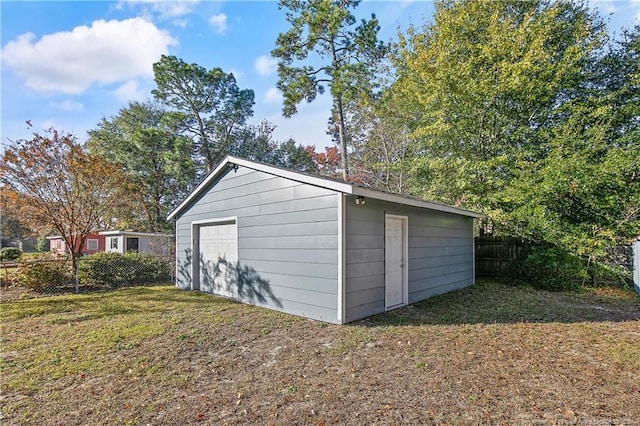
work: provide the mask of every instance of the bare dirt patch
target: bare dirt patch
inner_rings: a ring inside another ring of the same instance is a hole
[[[316,424],[640,424],[640,299],[631,292],[616,290],[556,294],[487,283],[345,326],[330,325],[240,304],[212,296],[165,287],[135,288],[106,293],[3,302],[0,306],[2,324],[0,366],[2,424],[74,425],[85,424]]]

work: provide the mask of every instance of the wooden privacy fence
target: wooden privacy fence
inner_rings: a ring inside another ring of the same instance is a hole
[[[530,244],[516,239],[504,237],[475,237],[475,244],[476,278],[501,278],[512,261],[518,258],[522,253]],[[608,265],[622,267],[633,273],[634,269],[634,252],[633,245],[623,245],[612,248],[609,255]],[[606,284],[610,282],[598,280],[602,284]]]
[[[636,292],[640,296],[640,238],[634,242],[633,247],[633,276],[634,288]]]
[[[476,278],[498,278],[502,277],[506,269],[513,260],[517,259],[525,246],[523,243],[516,239],[496,237],[475,237],[475,244]]]

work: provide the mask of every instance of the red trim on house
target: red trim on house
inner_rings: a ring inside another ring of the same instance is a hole
[[[95,233],[91,233],[87,235],[85,243],[81,252],[84,254],[93,254],[97,252],[105,252],[105,236]],[[49,237],[50,247],[50,251],[57,254],[63,255],[68,253],[67,245],[64,240],[61,236],[57,236],[53,237]],[[97,248],[95,245],[95,240],[97,240]]]

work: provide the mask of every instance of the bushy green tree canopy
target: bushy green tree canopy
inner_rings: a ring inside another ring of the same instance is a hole
[[[186,194],[194,182],[194,164],[192,160],[192,141],[187,137],[178,134],[165,123],[168,114],[159,104],[131,102],[126,108],[122,108],[116,116],[109,119],[103,118],[96,129],[90,131],[88,145],[90,151],[120,165],[123,171],[131,177],[139,189],[131,200],[132,204],[129,208],[131,215],[128,227],[142,231],[161,232],[171,230],[165,217]]]
[[[189,64],[174,56],[163,56],[153,67],[157,88],[152,91],[155,98],[171,109],[174,126],[194,138],[196,145],[197,160],[201,162],[208,173],[226,154],[248,119],[253,115],[254,95],[253,90],[239,88],[232,73],[226,73],[219,68],[207,69],[197,64]]]
[[[394,122],[407,132],[410,149],[402,163],[412,171],[405,189],[412,194],[481,211],[487,215],[482,231],[556,244],[593,261],[601,258],[608,247],[640,233],[638,222],[640,204],[639,89],[638,26],[615,43],[609,42],[605,25],[586,6],[567,1],[444,1],[437,1],[433,21],[400,35],[393,60],[397,77],[382,99]]]

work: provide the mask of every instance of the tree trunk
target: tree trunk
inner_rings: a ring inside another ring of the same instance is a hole
[[[347,183],[349,173],[348,169],[347,148],[346,132],[344,122],[344,116],[343,109],[342,100],[341,96],[336,96],[336,107],[338,127],[340,150],[342,173],[343,180]]]

